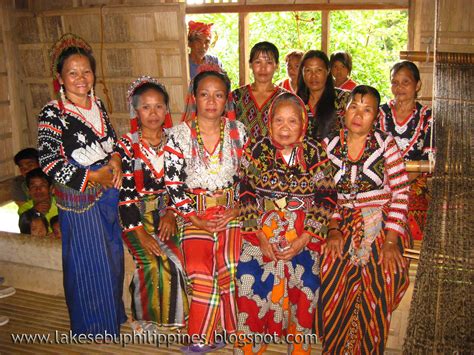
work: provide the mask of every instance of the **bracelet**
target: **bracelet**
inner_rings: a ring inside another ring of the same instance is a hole
[[[328,228],[327,232],[329,235],[330,231],[334,230],[339,231],[342,235],[342,231],[337,227],[330,227],[332,228]]]

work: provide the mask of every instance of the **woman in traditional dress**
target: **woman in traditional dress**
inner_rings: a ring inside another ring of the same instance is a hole
[[[416,161],[434,161],[434,152],[433,120],[430,108],[416,101],[418,92],[421,87],[420,73],[416,65],[408,61],[403,61],[394,65],[391,70],[391,90],[395,98],[381,106],[377,127],[383,131],[391,133],[394,137],[401,151],[405,162]],[[409,225],[413,239],[422,240],[429,202],[429,192],[427,184],[428,173],[410,172],[409,176],[410,184],[408,217]]]
[[[317,50],[310,50],[302,57],[298,75],[298,87],[297,94],[303,101],[306,105],[309,118],[307,136],[320,141],[331,134],[337,133],[343,125],[343,117],[345,108],[348,102],[350,93],[347,91],[335,88],[333,78],[331,74],[329,60],[327,56],[323,51]]]
[[[334,83],[335,87],[341,89],[351,91],[358,84],[349,77],[351,73],[352,69],[352,58],[350,54],[346,52],[342,51],[338,51],[331,54],[330,59],[330,63],[331,73],[334,78]]]
[[[188,26],[188,46],[190,49],[189,58],[188,56],[189,61],[190,79],[193,79],[195,75],[199,72],[199,66],[204,65],[216,65],[222,68],[222,65],[217,56],[206,54],[211,44],[212,34],[211,30],[213,25],[212,23],[208,24],[200,22],[189,21]]]
[[[177,236],[176,221],[173,212],[169,207],[170,201],[164,182],[164,146],[166,142],[166,133],[164,129],[172,127],[172,120],[169,111],[169,97],[165,87],[153,78],[144,75],[133,82],[128,92],[128,99],[131,116],[131,131],[123,136],[119,142],[118,149],[122,158],[123,181],[120,193],[119,209],[123,231],[123,238],[135,262],[136,266],[130,286],[132,301],[132,312],[135,329],[152,330],[155,326],[180,327],[185,326],[185,316],[187,312],[187,301],[185,291],[184,266]]]
[[[100,334],[119,334],[120,324],[127,320],[122,299],[123,285],[123,248],[117,207],[122,175],[120,155],[114,151],[116,136],[108,118],[104,105],[93,93],[95,78],[95,61],[90,47],[83,39],[71,34],[65,34],[52,48],[52,70],[56,88],[60,90],[60,99],[49,102],[39,113],[38,136],[39,160],[43,171],[54,180],[62,239],[62,251],[65,295],[73,334]]]
[[[285,56],[286,68],[288,77],[277,85],[282,87],[288,91],[296,94],[297,88],[297,82],[298,72],[301,60],[305,52],[298,50],[294,50],[290,52]]]
[[[268,114],[272,101],[278,95],[286,90],[279,86],[273,83],[273,76],[278,67],[279,61],[279,53],[277,47],[273,44],[269,42],[259,42],[251,49],[249,62],[255,81],[251,84],[245,85],[233,91],[233,97],[237,119],[244,124],[250,137],[254,139],[267,135]]]
[[[338,207],[331,221],[322,262],[320,300],[317,319],[319,334],[323,341],[323,354],[382,354],[386,345],[391,317],[408,287],[408,262],[403,256],[404,248],[410,247],[410,240],[406,230],[408,191],[408,179],[401,153],[393,137],[374,128],[381,96],[377,90],[369,86],[360,85],[353,89],[345,117],[345,128],[340,130],[340,134],[325,141],[329,158],[336,169],[335,182],[338,195],[337,202]]]
[[[226,344],[215,344],[214,334],[218,327],[228,333],[233,333],[236,329],[235,276],[241,244],[239,223],[238,194],[235,190],[238,182],[238,172],[243,145],[246,141],[246,133],[243,124],[235,120],[230,93],[230,82],[226,75],[216,71],[205,71],[198,74],[191,83],[193,104],[187,107],[187,120],[169,130],[168,140],[165,150],[165,180],[167,189],[178,212],[186,220],[180,232],[186,272],[191,286],[191,297],[188,324],[188,333],[193,339],[200,338],[201,342],[197,342],[182,350],[196,352],[206,352]]]
[[[274,101],[270,110],[269,135],[246,147],[242,161],[240,195],[243,242],[242,252],[237,270],[238,296],[237,300],[239,312],[238,323],[239,336],[249,337],[248,343],[237,346],[238,351],[248,354],[265,352],[265,344],[252,344],[252,333],[286,335],[305,335],[307,342],[296,343],[305,337],[293,337],[295,343],[290,345],[291,354],[310,354],[310,336],[312,332],[315,311],[320,283],[319,276],[320,243],[324,238],[335,204],[336,195],[330,163],[321,144],[305,136],[308,120],[304,103],[294,94],[287,92],[279,95]]]

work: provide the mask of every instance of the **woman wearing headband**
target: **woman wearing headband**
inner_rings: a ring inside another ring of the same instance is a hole
[[[329,161],[321,144],[310,138],[305,138],[308,118],[304,103],[294,94],[286,92],[276,97],[269,111],[269,134],[255,144],[246,147],[243,155],[240,186],[241,224],[243,239],[242,251],[237,271],[238,296],[237,301],[239,312],[238,322],[239,340],[252,333],[262,334],[292,335],[295,342],[289,344],[291,354],[309,354],[311,350],[310,334],[312,330],[319,286],[319,266],[321,242],[324,238],[332,212],[336,195]],[[265,350],[265,345],[242,341],[236,348],[237,353],[262,354]],[[298,339],[308,340],[298,343]]]
[[[153,330],[156,326],[177,327],[184,327],[187,310],[187,301],[185,291],[185,281],[182,255],[177,238],[176,222],[173,212],[169,207],[170,201],[164,182],[164,146],[166,142],[166,129],[173,127],[169,109],[169,97],[165,87],[153,78],[144,75],[132,83],[127,94],[131,117],[131,131],[120,139],[118,149],[121,155],[124,175],[120,196],[119,209],[123,231],[123,238],[136,264],[130,287],[132,299],[132,312],[134,329]]]
[[[122,298],[123,286],[123,249],[117,205],[122,176],[120,155],[115,151],[116,137],[103,104],[93,93],[95,78],[95,61],[90,47],[83,39],[71,34],[65,34],[52,48],[52,70],[55,87],[60,93],[59,98],[48,103],[39,114],[38,135],[39,161],[44,172],[54,180],[61,232],[65,297],[69,312],[72,332],[76,334],[119,334],[121,325],[126,319]]]

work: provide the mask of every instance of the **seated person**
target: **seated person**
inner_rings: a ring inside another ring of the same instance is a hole
[[[58,215],[58,211],[55,198],[52,194],[52,180],[39,168],[32,170],[26,175],[26,184],[31,198],[23,204],[21,206],[18,211],[19,215],[32,208],[44,215],[49,223],[50,220],[53,216]],[[52,232],[51,227],[48,232]]]
[[[23,234],[31,234],[32,236],[43,237],[47,236],[49,227],[49,224],[45,216],[33,208],[31,208],[24,212],[20,215],[19,224],[20,232]]]
[[[59,221],[59,216],[57,215],[55,216],[53,216],[50,220],[50,227],[52,230],[53,231],[51,235],[56,238],[60,239],[61,237],[61,233]]]
[[[12,183],[11,190],[12,199],[19,207],[29,199],[29,195],[27,185],[26,187],[25,177],[28,172],[34,169],[39,167],[38,154],[37,149],[33,148],[25,148],[17,153],[14,157],[14,162],[18,167],[20,171],[21,175],[15,177]]]

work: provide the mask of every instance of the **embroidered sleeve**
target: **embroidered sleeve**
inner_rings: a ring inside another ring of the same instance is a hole
[[[262,214],[257,205],[255,185],[256,187],[255,179],[258,174],[257,162],[253,156],[252,144],[248,141],[246,145],[242,156],[240,174],[240,184],[239,182],[240,190],[240,210],[241,232],[244,233],[256,233],[260,228],[259,218]]]
[[[403,159],[400,151],[394,139],[391,135],[387,135],[385,142],[384,159],[385,170],[388,177],[388,181],[392,194],[391,200],[388,206],[388,214],[385,229],[391,229],[399,233],[404,233],[407,220],[409,183]]]
[[[65,185],[75,190],[84,191],[87,185],[88,177],[88,169],[76,166],[70,163],[64,153],[62,137],[62,131],[66,122],[63,122],[61,116],[59,108],[54,104],[50,103],[43,108],[39,115],[38,130],[38,139],[39,161],[42,168],[45,173],[58,183]]]
[[[188,218],[196,213],[194,208],[192,206],[192,199],[186,194],[187,186],[185,182],[187,177],[185,171],[186,163],[184,155],[176,136],[171,131],[167,143],[164,149],[165,153],[164,163],[165,167],[165,174],[164,176],[166,188],[175,207],[178,213],[184,217]]]
[[[123,136],[116,145],[116,150],[120,155],[122,162],[122,172],[123,170],[122,184],[119,197],[119,212],[123,231],[128,232],[141,226],[142,226],[140,210],[138,205],[139,201],[139,194],[136,189],[135,179],[133,172],[133,152],[131,143],[127,136]]]
[[[313,175],[312,180],[314,187],[315,197],[313,206],[308,212],[306,216],[305,226],[305,230],[315,238],[321,240],[325,238],[327,231],[327,226],[333,215],[334,210],[336,206],[337,194],[335,187],[333,169],[329,160],[327,157],[325,152],[321,148],[320,157],[320,161],[314,163],[310,170],[311,174]]]

